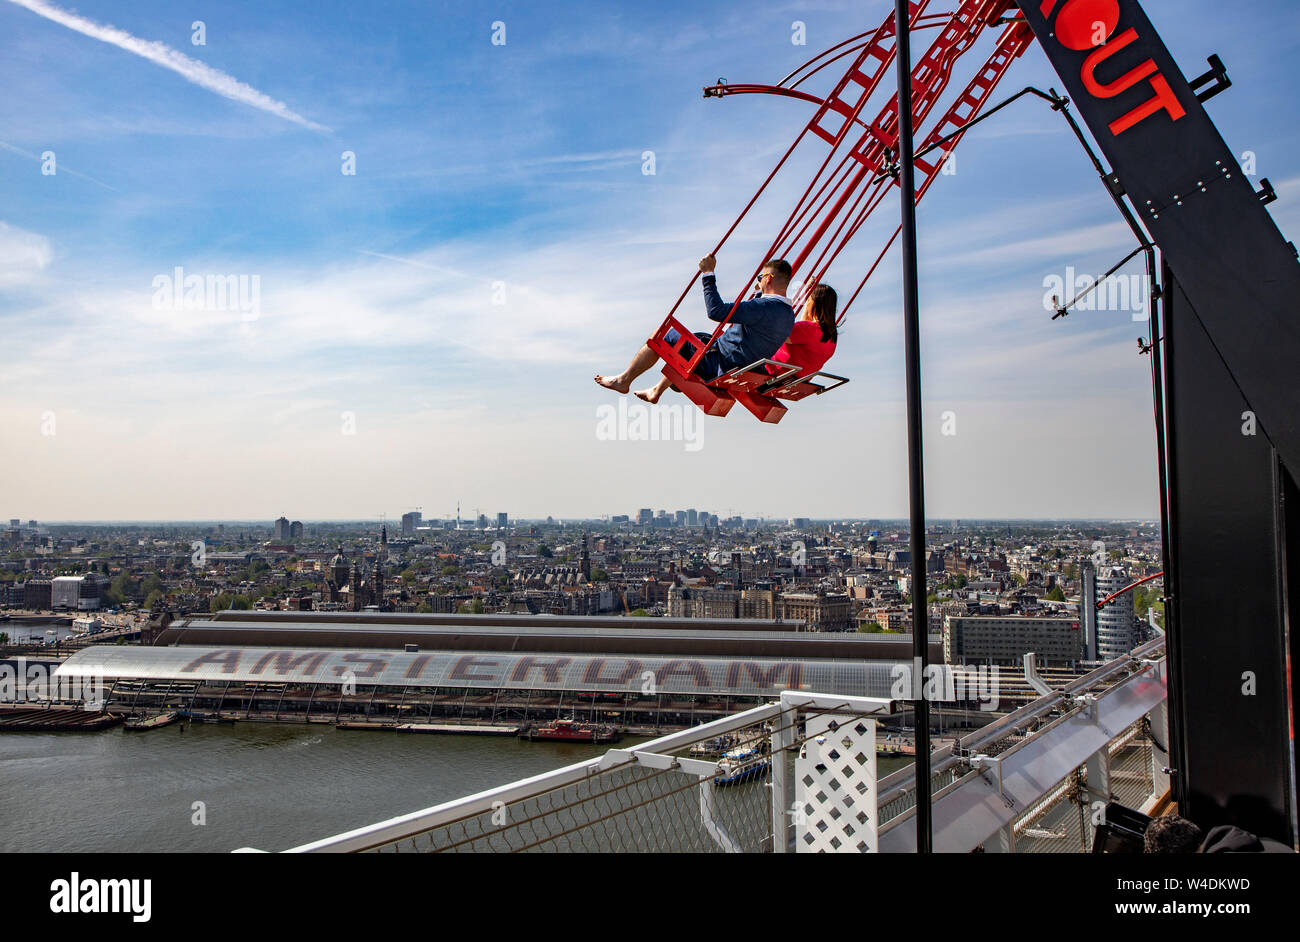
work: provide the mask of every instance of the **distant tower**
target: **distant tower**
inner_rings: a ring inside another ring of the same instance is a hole
[[[387,538],[386,524],[381,527],[381,538],[380,543],[381,549],[386,549],[388,541]]]
[[[373,604],[382,607],[384,599],[384,576],[382,566],[382,557],[377,559],[374,571],[372,577],[374,596]]]
[[[1097,613],[1096,604],[1097,600],[1096,571],[1092,561],[1085,559],[1080,566],[1081,573],[1080,616],[1084,633],[1084,660],[1093,661],[1098,659]]]
[[[362,600],[361,591],[361,584],[362,580],[361,575],[360,563],[358,562],[353,565],[351,577],[350,598],[350,608],[352,612],[357,612],[361,611]]]
[[[583,580],[589,584],[591,581],[591,571],[590,558],[588,548],[588,537],[586,532],[584,531],[582,539],[581,564],[581,569]]]
[[[330,562],[330,577],[336,586],[340,588],[347,583],[349,576],[349,568],[341,546],[340,546],[335,557]]]

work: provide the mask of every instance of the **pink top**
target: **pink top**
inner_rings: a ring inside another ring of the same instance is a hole
[[[770,359],[800,367],[800,376],[805,376],[820,370],[834,353],[836,346],[835,342],[822,342],[822,327],[816,321],[798,320],[794,325],[790,336],[785,343]],[[775,374],[780,369],[769,364],[767,369]]]

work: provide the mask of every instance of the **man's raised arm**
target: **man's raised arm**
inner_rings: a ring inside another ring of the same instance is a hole
[[[724,322],[731,311],[732,304],[723,300],[717,288],[715,269],[717,259],[711,254],[702,259],[699,264],[702,275],[702,283],[707,315],[713,321]],[[742,300],[737,307],[731,323],[746,324],[749,317],[754,311],[754,305]]]

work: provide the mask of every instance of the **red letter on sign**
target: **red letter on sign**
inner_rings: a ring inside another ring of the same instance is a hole
[[[1109,125],[1113,135],[1119,136],[1139,123],[1162,110],[1167,111],[1175,122],[1187,113],[1162,75],[1156,74],[1149,81],[1156,93],[1152,99]]]
[[[1089,55],[1085,61],[1081,70],[1081,78],[1089,93],[1098,98],[1110,98],[1118,95],[1135,85],[1143,79],[1159,70],[1153,59],[1149,59],[1118,79],[1108,84],[1100,84],[1095,77],[1095,69],[1114,54],[1137,40],[1138,35],[1135,29],[1129,29]]]

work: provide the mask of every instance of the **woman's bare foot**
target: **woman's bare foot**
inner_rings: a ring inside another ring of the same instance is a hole
[[[627,394],[630,389],[630,381],[623,379],[622,376],[609,377],[605,377],[598,374],[594,378],[596,383],[621,394]]]

